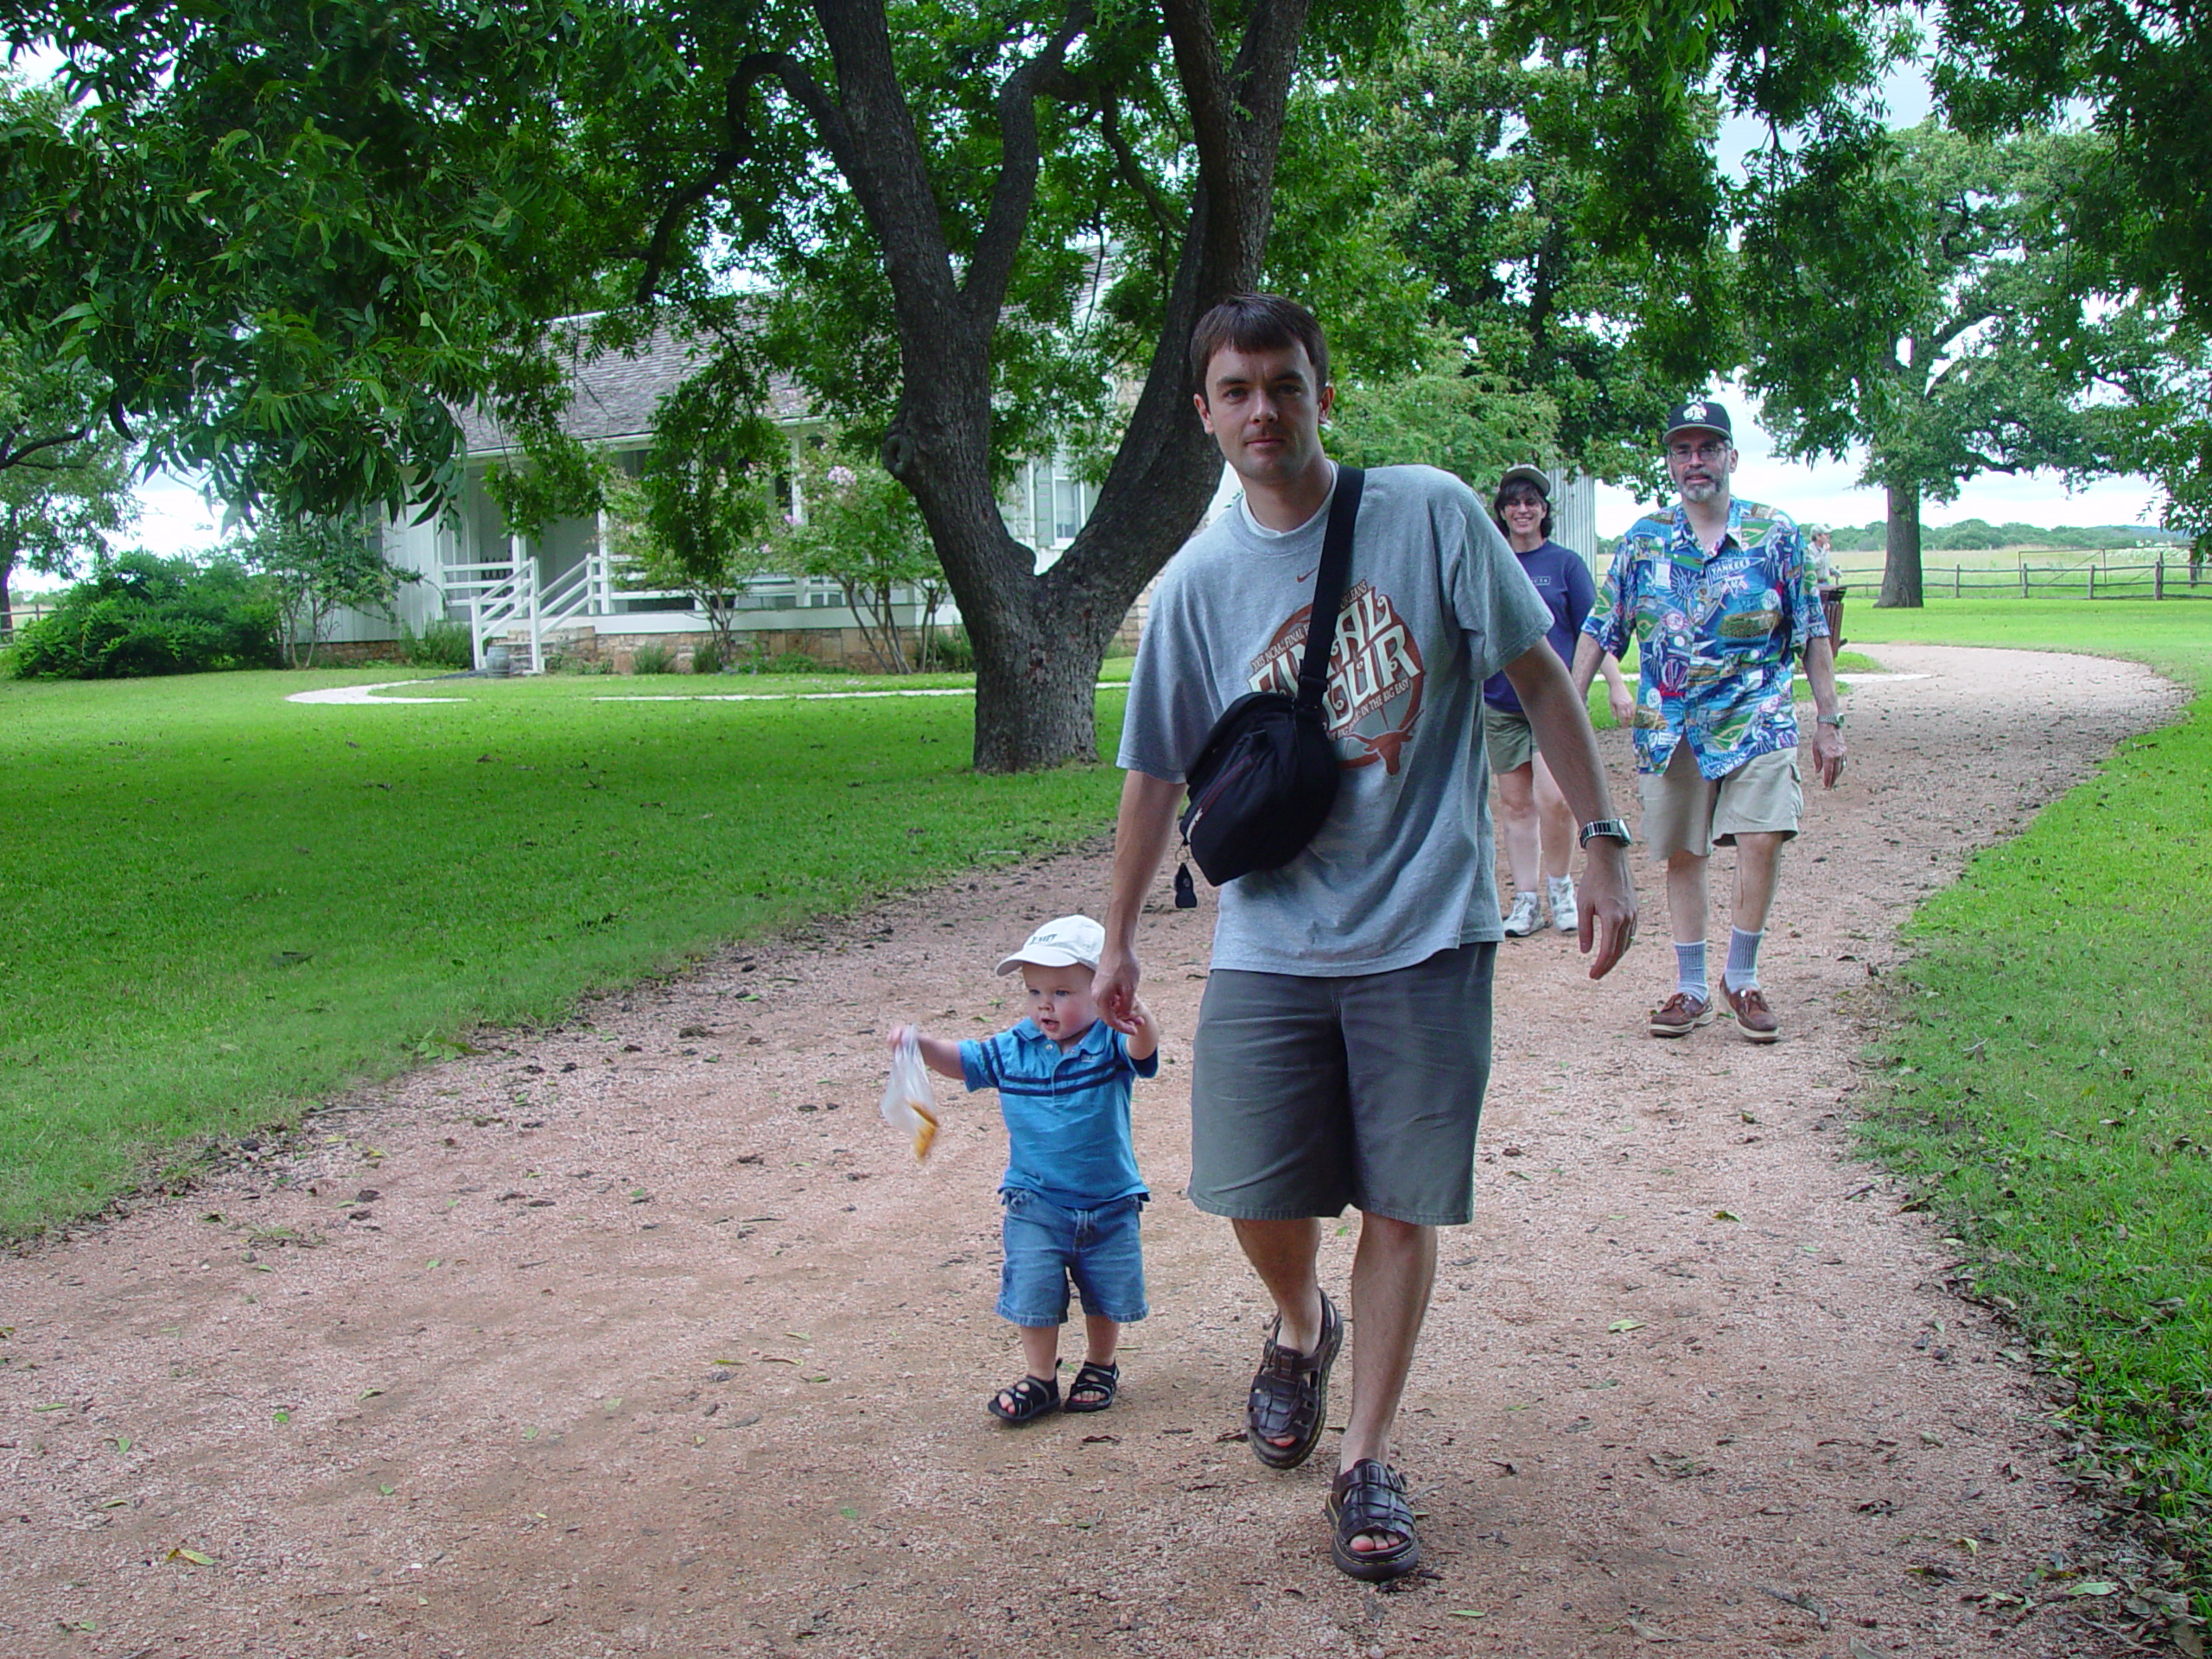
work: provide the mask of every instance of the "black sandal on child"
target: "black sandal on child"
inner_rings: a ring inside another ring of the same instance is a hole
[[[1071,1413],[1087,1413],[1103,1411],[1114,1404],[1118,1390],[1118,1363],[1103,1366],[1085,1361],[1069,1386],[1063,1410]]]
[[[987,1402],[988,1411],[1005,1422],[1015,1425],[1027,1423],[1060,1407],[1058,1378],[1041,1379],[1027,1374],[1015,1383],[990,1396]]]
[[[1402,1475],[1376,1459],[1360,1459],[1338,1474],[1332,1484],[1325,1510],[1332,1524],[1332,1556],[1338,1567],[1347,1575],[1364,1582],[1385,1582],[1414,1571],[1420,1564],[1420,1548],[1414,1533],[1414,1520]],[[1384,1548],[1363,1551],[1353,1548],[1353,1540],[1368,1534],[1392,1535],[1400,1541]]]
[[[1268,1467],[1286,1471],[1300,1465],[1310,1456],[1319,1440],[1325,1418],[1329,1373],[1342,1345],[1344,1329],[1338,1313],[1324,1292],[1321,1297],[1322,1333],[1315,1351],[1307,1355],[1279,1345],[1280,1316],[1264,1344],[1262,1359],[1248,1397],[1247,1441],[1255,1456]],[[1275,1445],[1274,1441],[1289,1436],[1290,1445]]]

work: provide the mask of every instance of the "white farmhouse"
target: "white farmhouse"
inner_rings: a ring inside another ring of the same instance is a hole
[[[467,478],[458,500],[426,523],[387,523],[383,531],[387,559],[421,578],[403,587],[395,620],[348,611],[334,621],[329,638],[365,657],[397,636],[399,623],[418,632],[434,620],[467,625],[480,668],[493,645],[506,646],[513,672],[541,671],[556,654],[625,669],[636,649],[651,644],[671,652],[680,668],[709,636],[709,622],[687,594],[626,588],[613,555],[607,517],[559,518],[531,537],[512,533],[484,481],[495,466],[521,458],[516,439],[477,410],[462,415]],[[663,335],[635,358],[610,353],[577,366],[565,430],[633,472],[643,462],[658,402],[693,370],[694,358],[683,343]],[[766,657],[794,652],[861,668],[871,664],[858,625],[833,580],[778,577],[754,580],[737,597],[741,634]],[[1060,556],[1090,515],[1096,492],[1063,457],[1022,463],[1001,506],[1012,535],[1034,550],[1039,570]],[[796,446],[823,429],[795,387],[777,387],[771,412]],[[918,625],[921,595],[908,593],[901,626]],[[936,620],[957,624],[957,610],[944,605]]]

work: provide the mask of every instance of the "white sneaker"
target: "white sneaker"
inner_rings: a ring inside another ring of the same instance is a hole
[[[1516,894],[1512,906],[1503,920],[1503,931],[1507,938],[1526,938],[1536,931],[1540,925],[1538,897],[1533,893],[1523,892]]]
[[[1553,925],[1560,931],[1569,934],[1579,929],[1579,914],[1575,889],[1571,878],[1548,879]]]

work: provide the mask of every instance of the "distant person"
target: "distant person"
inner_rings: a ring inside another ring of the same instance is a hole
[[[1568,873],[1576,827],[1573,814],[1535,744],[1531,727],[1510,680],[1502,670],[1484,683],[1485,747],[1498,794],[1500,831],[1516,892],[1502,927],[1507,938],[1527,938],[1541,925],[1537,874],[1541,867],[1553,926],[1560,932],[1575,932],[1579,924],[1573,883]],[[1576,639],[1592,603],[1596,584],[1583,557],[1548,539],[1554,526],[1549,475],[1532,465],[1508,468],[1492,499],[1492,516],[1553,617],[1546,639],[1565,664],[1572,661]],[[1625,725],[1634,708],[1616,658],[1607,654],[1600,662],[1617,721]]]
[[[1099,1020],[1091,988],[1104,936],[1100,923],[1072,915],[1046,923],[997,966],[1000,975],[1021,970],[1029,1017],[988,1039],[953,1041],[899,1025],[889,1035],[894,1051],[911,1028],[928,1067],[976,1090],[996,1089],[1009,1140],[1009,1162],[1001,1185],[1004,1258],[997,1313],[1020,1328],[1026,1375],[988,1400],[988,1410],[1007,1424],[1024,1424],[1063,1406],[1058,1378],[1059,1331],[1069,1313],[1071,1280],[1081,1295],[1087,1352],[1069,1388],[1064,1408],[1074,1413],[1102,1412],[1117,1398],[1120,1328],[1147,1316],[1140,1239],[1140,1212],[1148,1196],[1135,1160],[1131,1127],[1132,1081],[1157,1073],[1158,1030],[1141,1001],[1128,1003],[1125,1034]]]
[[[1806,531],[1808,543],[1808,562],[1816,588],[1836,585],[1830,527],[1824,524],[1814,524]]]
[[[1577,645],[1573,678],[1585,693],[1604,654],[1623,655],[1633,640],[1641,654],[1636,743],[1643,804],[1643,837],[1666,867],[1669,924],[1677,958],[1676,989],[1649,1017],[1652,1036],[1682,1039],[1716,1016],[1707,964],[1707,865],[1714,845],[1737,847],[1732,936],[1721,988],[1744,1036],[1758,1044],[1776,1041],[1780,1025],[1758,982],[1758,955],[1777,882],[1782,845],[1796,836],[1802,809],[1791,659],[1802,651],[1817,712],[1812,758],[1824,785],[1833,787],[1843,772],[1846,752],[1828,631],[1799,531],[1783,512],[1733,499],[1730,483],[1738,459],[1726,410],[1714,402],[1694,399],[1675,410],[1664,434],[1666,463],[1681,502],[1642,518],[1624,535]]]
[[[1311,627],[1329,630],[1322,708],[1342,782],[1319,831],[1289,862],[1224,886],[1192,1058],[1191,1201],[1230,1224],[1276,1312],[1246,1398],[1245,1444],[1268,1469],[1291,1471],[1311,1457],[1329,1424],[1329,1377],[1349,1326],[1319,1276],[1323,1221],[1357,1207],[1351,1395],[1325,1507],[1336,1567],[1362,1581],[1396,1580],[1421,1565],[1413,1498],[1391,1459],[1395,1427],[1434,1281],[1438,1229],[1471,1218],[1475,1142],[1490,1070],[1491,984],[1500,927],[1479,723],[1482,681],[1502,666],[1511,677],[1564,792],[1586,822],[1580,938],[1601,976],[1629,945],[1636,917],[1624,845],[1585,707],[1544,634],[1551,621],[1477,496],[1458,479],[1426,467],[1382,467],[1363,474],[1346,587],[1334,614],[1314,619],[1314,585],[1332,502],[1345,475],[1323,452],[1319,427],[1333,404],[1325,337],[1311,312],[1281,296],[1244,294],[1213,308],[1196,325],[1188,357],[1198,417],[1244,488],[1241,499],[1176,554],[1153,602],[1129,689],[1106,944],[1095,989],[1102,1016],[1124,1030],[1140,976],[1135,931],[1173,834],[1185,771],[1225,708],[1299,668]]]

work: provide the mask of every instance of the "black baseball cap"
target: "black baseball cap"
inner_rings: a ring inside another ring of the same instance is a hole
[[[1694,398],[1676,406],[1670,415],[1662,442],[1669,442],[1680,433],[1688,430],[1714,430],[1732,443],[1732,432],[1729,413],[1722,404],[1708,400]]]

